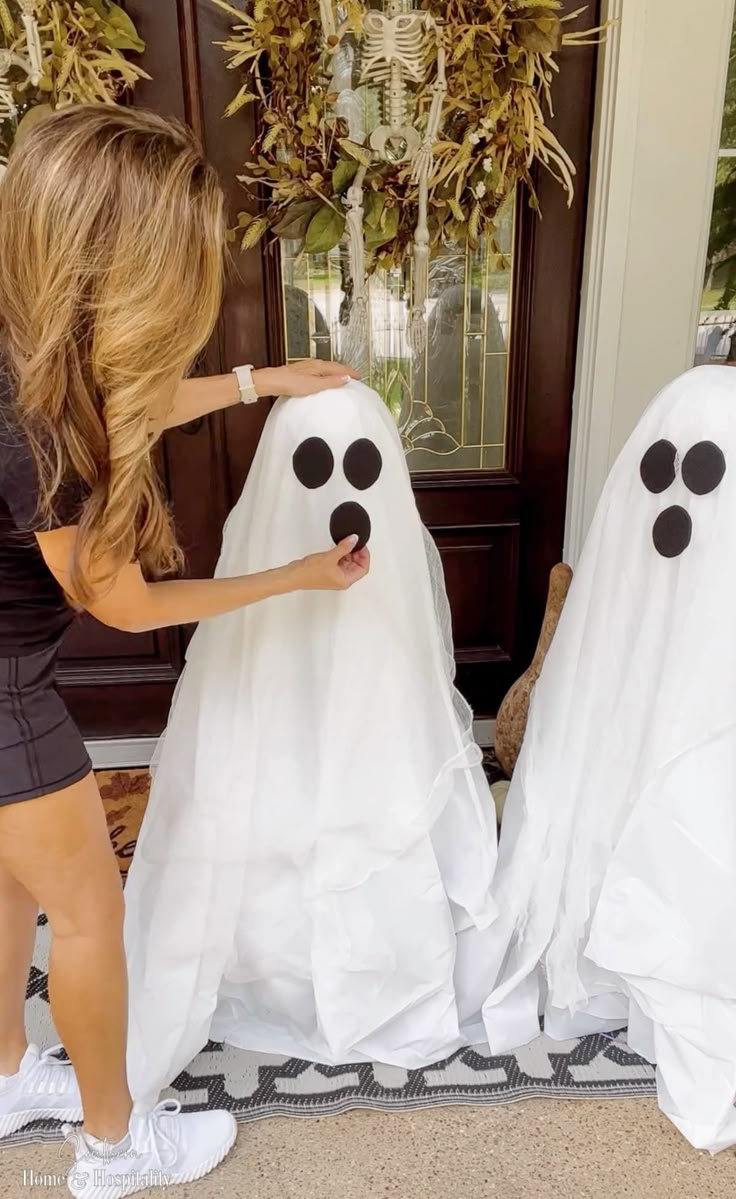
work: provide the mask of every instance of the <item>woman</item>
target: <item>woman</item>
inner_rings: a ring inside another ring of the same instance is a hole
[[[308,395],[352,374],[337,364],[317,363],[183,382],[186,372],[211,335],[221,298],[224,236],[223,198],[214,173],[186,129],[140,111],[86,106],[66,109],[38,125],[16,151],[0,190],[0,343],[4,361],[0,401],[0,1036],[0,1137],[42,1116],[84,1120],[73,1182],[86,1196],[128,1194],[145,1185],[147,1172],[158,1168],[170,1182],[198,1179],[224,1157],[235,1139],[235,1121],[225,1112],[182,1115],[174,1105],[133,1112],[126,1079],[126,976],[122,940],[123,901],[119,876],[89,758],[54,686],[54,667],[60,638],[79,608],[114,628],[141,631],[197,621],[299,589],[344,590],[367,573],[369,560],[351,538],[323,553],[249,577],[196,581],[148,582],[178,566],[180,555],[152,462],[151,450],[164,429],[260,394]],[[25,1043],[24,1002],[39,904],[47,914],[52,935],[50,990],[52,1014],[73,1066],[64,1065]]]

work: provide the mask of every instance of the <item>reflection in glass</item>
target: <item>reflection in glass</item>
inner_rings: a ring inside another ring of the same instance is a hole
[[[703,296],[696,351],[696,364],[736,361],[736,24],[732,38],[717,172]]]
[[[346,265],[341,248],[324,255],[299,255],[297,245],[283,242],[281,261],[288,360],[309,356],[342,358],[358,368],[363,378],[382,395],[397,422],[412,471],[504,468],[505,451],[508,358],[514,230],[513,204],[509,204],[501,223],[499,245],[504,254],[500,259],[484,244],[474,251],[449,246],[431,263],[427,350],[414,357],[405,336],[410,277],[400,270],[375,273],[370,282],[370,328],[366,345],[351,345],[344,285]]]

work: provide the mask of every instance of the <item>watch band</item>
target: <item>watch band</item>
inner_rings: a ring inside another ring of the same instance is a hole
[[[237,380],[240,392],[240,399],[245,404],[253,404],[260,398],[253,383],[252,373],[253,369],[252,365],[237,366],[233,370]]]

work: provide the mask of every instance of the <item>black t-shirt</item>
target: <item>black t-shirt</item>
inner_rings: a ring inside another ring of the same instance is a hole
[[[33,532],[77,524],[84,501],[82,483],[65,483],[56,494],[51,525],[39,515],[38,476],[30,448],[14,417],[13,391],[8,377],[0,364],[0,658],[22,656],[49,648],[57,644],[74,617],[61,588],[46,565]]]

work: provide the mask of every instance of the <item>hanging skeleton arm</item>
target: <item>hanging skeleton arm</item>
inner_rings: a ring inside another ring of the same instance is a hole
[[[26,37],[28,56],[24,57],[7,49],[0,50],[0,121],[15,120],[19,114],[11,85],[8,80],[8,74],[12,66],[20,68],[27,76],[32,85],[36,86],[41,79],[43,72],[42,50],[39,31],[35,13],[35,0],[18,0],[21,11],[21,18]],[[5,160],[0,158],[0,177],[5,172]]]
[[[320,0],[320,11],[324,41],[329,45],[337,36],[337,31],[335,14],[332,0]]]
[[[24,65],[31,83],[35,86],[39,83],[43,73],[42,50],[39,30],[35,13],[35,0],[18,0],[21,11],[21,18],[26,36],[28,55],[28,63]]]
[[[32,85],[37,86],[43,74],[42,51],[38,26],[36,21],[34,0],[18,0],[21,11],[21,19],[26,37],[28,56],[26,57],[7,49],[0,50],[0,120],[13,119],[17,116],[18,111],[8,77],[11,67],[18,67],[25,73]]]
[[[413,163],[413,178],[418,186],[418,219],[414,242],[414,273],[412,307],[410,314],[408,334],[410,345],[415,352],[420,352],[426,346],[426,306],[429,290],[429,273],[430,241],[428,221],[429,209],[429,184],[433,167],[433,150],[441,127],[444,103],[447,95],[446,60],[444,44],[439,26],[433,22],[436,41],[437,75],[431,87],[432,97],[424,139]]]
[[[0,121],[14,119],[17,115],[17,107],[15,103],[13,93],[7,78],[10,67],[16,63],[17,57],[6,50],[0,50]]]

